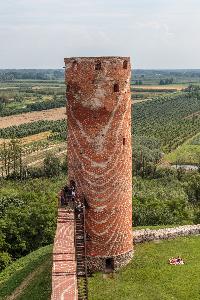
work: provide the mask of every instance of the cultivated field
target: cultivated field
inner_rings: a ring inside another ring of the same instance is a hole
[[[141,89],[142,91],[142,89],[146,90],[144,89],[153,90],[176,90],[180,91],[188,86],[185,84],[171,84],[169,85],[138,85],[140,86],[136,85],[132,85],[133,88]]]
[[[66,111],[65,107],[60,107],[62,108],[58,108],[40,111],[35,112],[25,113],[17,115],[9,116],[0,118],[0,129],[2,128],[6,128],[12,126],[18,126],[25,123],[29,123],[36,122],[42,120],[58,120],[66,118]]]

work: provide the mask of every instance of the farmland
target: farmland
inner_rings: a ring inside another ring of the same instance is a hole
[[[156,138],[161,145],[163,152],[169,152],[175,149],[182,144],[188,139],[197,134],[200,130],[200,120],[196,114],[197,111],[200,111],[200,95],[199,91],[191,100],[191,96],[190,92],[183,92],[177,94],[162,96],[151,101],[143,102],[138,104],[134,106],[133,113],[134,126],[133,129],[134,135],[146,136]],[[192,115],[195,116],[191,118],[187,118],[188,115]]]
[[[66,137],[66,125],[64,119],[66,119],[65,108],[65,86],[60,77],[54,80],[34,79],[6,81],[0,82],[0,145],[17,138],[23,148],[23,153],[24,163],[32,166],[41,164],[47,152],[58,153],[60,156],[64,151],[64,141]],[[158,79],[148,72],[143,74],[143,84],[138,85],[133,79],[131,84],[133,109],[133,134],[136,148],[141,147],[141,143],[144,145],[148,139],[154,140],[161,151],[166,154],[165,159],[171,163],[178,159],[180,155],[176,155],[174,151],[188,153],[189,157],[196,157],[199,149],[199,145],[185,145],[186,141],[199,133],[200,125],[199,113],[200,109],[199,90],[187,90],[188,83],[184,81],[182,82],[174,82],[178,78],[182,78],[181,74],[173,80],[173,84],[159,84],[160,79],[165,81],[163,73]],[[196,163],[197,159],[187,159],[187,154],[179,158],[185,162],[192,161]],[[136,81],[139,81],[140,72],[136,73]],[[34,137],[31,142],[27,141],[29,137]],[[43,79],[46,73],[41,73]],[[137,145],[137,140],[141,141]],[[31,75],[27,72],[26,76]]]
[[[28,123],[36,122],[42,120],[56,120],[65,119],[66,117],[66,111],[65,107],[60,107],[62,108],[57,108],[46,110],[39,111],[27,113],[23,113],[18,115],[14,115],[0,118],[0,129],[10,127],[11,123],[12,125],[13,126],[18,126],[25,123],[27,124]]]

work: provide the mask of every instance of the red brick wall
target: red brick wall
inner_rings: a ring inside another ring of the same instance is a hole
[[[59,208],[58,211],[57,228],[55,237],[54,241],[53,252],[53,257],[52,280],[52,291],[51,300],[77,300],[78,298],[77,284],[76,269],[76,263],[74,241],[74,226],[75,228],[74,219],[74,213],[70,212],[63,208]]]
[[[87,255],[93,257],[110,257],[119,255],[131,251],[133,247],[132,238],[132,164],[131,141],[131,108],[130,85],[130,75],[131,69],[130,62],[130,58],[125,57],[103,57],[99,58],[65,58],[66,67],[67,103],[68,137],[68,170],[69,179],[73,179],[77,184],[77,190],[79,195],[86,198],[89,205],[86,216],[86,227],[90,240],[87,244]]]

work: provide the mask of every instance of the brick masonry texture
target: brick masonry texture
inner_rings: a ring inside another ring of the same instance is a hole
[[[101,265],[106,259],[111,257],[116,258],[117,266],[120,267],[119,256],[122,255],[121,264],[122,266],[133,249],[132,224],[132,160],[131,137],[131,112],[130,79],[131,69],[130,58],[126,57],[85,57],[80,58],[66,58],[65,61],[66,68],[65,75],[67,87],[67,93],[68,147],[68,177],[77,183],[77,193],[81,200],[84,196],[89,206],[86,211],[86,229],[88,237],[87,250],[88,262],[94,261],[98,262],[102,259]],[[96,269],[95,263],[93,268]]]
[[[200,224],[196,225],[188,225],[180,226],[173,228],[166,228],[155,230],[146,229],[142,230],[134,230],[134,236],[133,241],[136,245],[136,243],[140,243],[158,240],[162,240],[173,239],[179,237],[194,235],[199,235],[200,233]]]
[[[74,213],[60,208],[58,211],[57,228],[54,242],[53,253],[52,283],[52,291],[51,300],[78,300],[77,288],[76,267],[75,255],[74,240]]]

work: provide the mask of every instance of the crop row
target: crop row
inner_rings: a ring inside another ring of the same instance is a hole
[[[63,118],[63,120],[51,121],[47,120],[43,120],[35,122],[30,123],[22,124],[18,126],[13,126],[1,129],[0,130],[0,138],[7,139],[15,139],[25,137],[31,135],[37,134],[41,132],[50,131],[54,134],[55,133],[60,133],[66,132],[66,122]]]
[[[161,144],[163,151],[167,152],[175,149],[178,145],[182,144],[185,140],[197,134],[200,130],[200,118],[194,114],[200,111],[200,94],[192,97],[189,93],[181,93],[174,95],[167,95],[155,98],[154,100],[141,103],[137,103],[133,108],[133,131],[134,135],[139,136],[144,136],[156,138]],[[191,118],[187,118],[188,116],[192,116]]]

